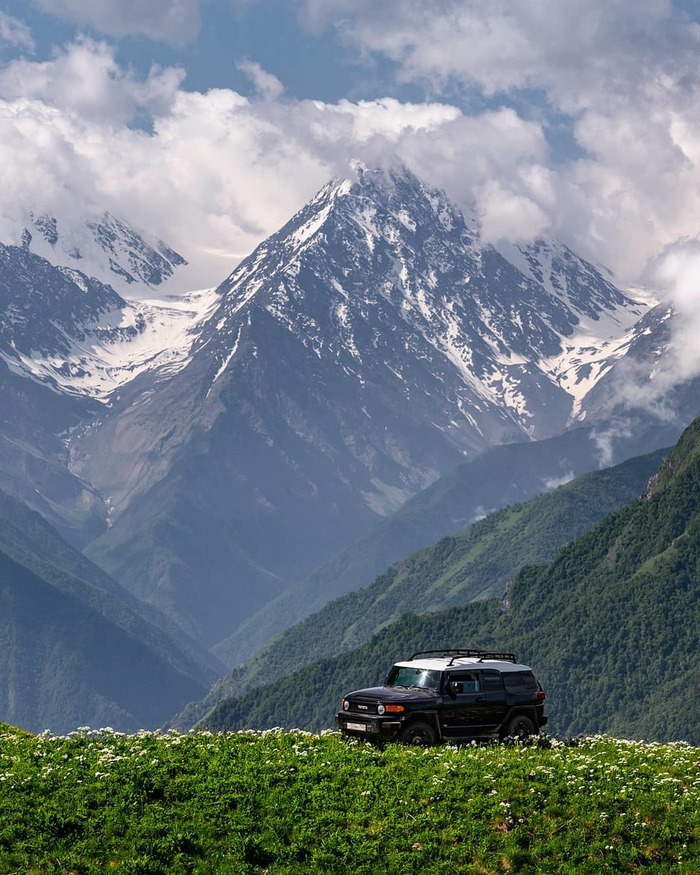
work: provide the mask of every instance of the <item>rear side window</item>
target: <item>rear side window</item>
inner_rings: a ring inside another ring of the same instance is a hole
[[[482,672],[482,687],[484,691],[499,691],[503,689],[503,679],[500,672],[491,670],[486,670]]]
[[[504,672],[503,676],[506,690],[511,693],[518,694],[528,694],[535,693],[539,690],[539,686],[534,674],[530,671],[520,671],[516,672]]]

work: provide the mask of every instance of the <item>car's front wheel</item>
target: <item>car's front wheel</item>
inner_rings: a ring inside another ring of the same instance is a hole
[[[507,724],[504,733],[504,737],[513,737],[521,739],[525,739],[536,733],[535,727],[533,721],[528,717],[524,715],[515,715]]]
[[[402,728],[398,735],[398,741],[403,744],[426,747],[432,746],[436,743],[437,739],[435,731],[428,723],[421,721],[415,721]]]

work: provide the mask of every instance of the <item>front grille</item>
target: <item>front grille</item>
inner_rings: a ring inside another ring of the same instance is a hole
[[[348,713],[363,715],[377,715],[377,703],[365,700],[350,698],[350,707]]]

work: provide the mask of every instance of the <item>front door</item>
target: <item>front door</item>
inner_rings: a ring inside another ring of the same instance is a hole
[[[440,719],[443,736],[447,738],[456,738],[473,737],[482,734],[486,719],[487,699],[486,693],[482,690],[481,671],[459,671],[449,675],[449,686],[443,693]]]

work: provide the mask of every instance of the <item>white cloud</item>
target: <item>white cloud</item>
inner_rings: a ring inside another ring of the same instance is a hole
[[[440,0],[427,15],[423,2],[373,4],[324,0],[323,13],[344,14],[347,32],[373,50],[385,52],[400,64],[401,74],[485,89],[539,87],[559,111],[570,111],[574,134],[587,153],[585,157],[553,164],[545,134],[546,111],[527,120],[515,108],[497,106],[470,116],[446,101],[408,103],[392,98],[330,102],[296,100],[283,93],[283,84],[252,60],[240,62],[259,94],[251,100],[224,88],[201,93],[183,90],[183,70],[154,68],[144,79],[118,66],[113,46],[83,38],[42,62],[14,61],[0,72],[0,176],[5,182],[2,212],[8,229],[24,207],[79,211],[81,202],[100,205],[165,238],[200,267],[195,282],[216,282],[251,248],[280,225],[333,174],[343,172],[349,158],[377,159],[398,154],[414,171],[466,206],[474,199],[488,239],[527,239],[549,229],[591,260],[605,262],[625,278],[636,278],[647,261],[681,237],[696,236],[700,202],[700,94],[688,53],[695,31],[671,13],[668,2],[593,1],[583,11],[583,0],[496,0],[489,4]],[[150,118],[152,131],[132,129],[133,120]],[[633,42],[623,26],[639,41],[636,67]],[[133,3],[123,6],[125,17],[137,8]]]
[[[640,88],[649,70],[639,69],[640,58],[657,69],[666,65],[671,48],[675,65],[683,52],[691,66],[699,38],[693,27],[674,11],[671,0],[488,0],[436,0],[428,5],[422,0],[388,0],[382,4],[369,0],[305,0],[308,19],[318,27],[332,26],[363,50],[383,54],[399,64],[403,79],[429,78],[437,85],[455,79],[477,84],[488,94],[520,88],[543,88],[560,107],[569,110],[587,105],[591,93],[631,93]]]
[[[315,29],[332,28],[363,55],[379,55],[395,61],[399,81],[426,83],[433,94],[460,92],[467,101],[475,93],[495,104],[507,99],[530,114],[536,106],[544,124],[554,111],[568,121],[577,142],[589,154],[554,165],[547,159],[527,170],[519,160],[518,174],[529,179],[513,182],[514,167],[507,168],[508,184],[500,175],[484,180],[482,209],[496,234],[512,224],[516,235],[531,214],[540,225],[544,213],[555,231],[590,259],[609,263],[625,281],[638,277],[648,259],[678,237],[695,234],[700,194],[700,66],[700,24],[672,0],[483,0],[386,0],[305,0],[306,18]],[[539,192],[531,189],[537,176],[544,185]]]
[[[102,120],[117,124],[128,123],[139,109],[154,113],[167,112],[184,77],[184,71],[174,68],[153,67],[146,80],[139,80],[131,73],[120,68],[115,59],[114,48],[104,43],[83,38],[61,50],[57,50],[52,60],[41,62],[18,60],[11,62],[0,73],[0,96],[9,100],[21,98],[37,99],[46,104],[75,114],[84,120]]]
[[[3,11],[0,11],[0,41],[17,48],[26,50],[33,53],[35,49],[34,41],[29,27],[18,19],[11,16]]]
[[[176,45],[183,45],[195,39],[200,29],[200,0],[33,0],[33,4],[49,14],[61,17],[81,27],[89,27],[104,35],[118,38],[133,34],[145,35],[155,40]]]
[[[573,470],[570,470],[560,476],[542,480],[542,485],[545,491],[551,491],[560,487],[572,481],[575,477]]]
[[[609,468],[614,462],[617,448],[616,441],[627,441],[634,435],[633,425],[630,419],[623,416],[614,418],[602,426],[594,428],[589,438],[595,445],[599,468]]]
[[[668,249],[660,258],[656,271],[659,283],[666,300],[673,306],[676,316],[672,323],[673,329],[673,340],[670,365],[664,368],[663,380],[667,387],[700,375],[700,239],[680,241]]]
[[[479,204],[483,241],[489,243],[496,244],[501,241],[522,242],[531,242],[544,234],[549,225],[547,217],[536,203],[524,196],[508,190],[496,180],[489,180],[482,187],[477,199]]]
[[[539,125],[522,120],[511,110],[489,112],[478,118],[465,118],[457,108],[443,103],[412,104],[390,99],[330,104],[317,101],[277,100],[279,89],[257,64],[246,68],[260,82],[261,99],[249,99],[228,89],[215,89],[205,93],[183,91],[179,69],[155,69],[143,80],[118,66],[111,46],[83,38],[44,62],[14,61],[0,73],[0,176],[5,194],[0,209],[0,239],[17,239],[28,210],[56,215],[68,227],[87,211],[107,210],[166,240],[195,264],[185,280],[192,285],[218,283],[241,257],[282,224],[333,175],[346,172],[348,161],[356,156],[370,161],[397,154],[433,184],[451,186],[453,194],[468,196],[484,179],[499,175],[505,193],[515,189],[524,200],[532,187],[527,176],[546,156],[546,145]],[[150,116],[152,130],[134,129],[129,122],[140,113]]]
[[[245,59],[237,64],[237,68],[249,78],[260,95],[269,100],[274,100],[280,98],[283,94],[285,89],[280,80],[274,75],[263,69],[261,65],[249,59]]]

